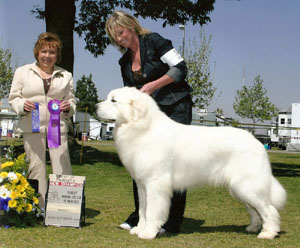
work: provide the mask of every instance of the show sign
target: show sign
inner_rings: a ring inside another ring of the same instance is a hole
[[[65,226],[76,227],[80,227],[84,221],[85,201],[84,192],[85,180],[85,176],[59,175],[49,174],[49,184],[46,199],[45,219],[44,220],[45,225]]]

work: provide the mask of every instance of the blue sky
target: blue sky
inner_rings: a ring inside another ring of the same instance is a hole
[[[267,89],[270,100],[281,110],[285,110],[292,103],[300,103],[300,97],[300,0],[216,0],[215,9],[211,14],[211,22],[204,26],[206,35],[212,35],[211,47],[212,51],[210,59],[212,72],[215,63],[214,84],[218,90],[217,96],[209,107],[210,112],[221,107],[224,111],[226,116],[241,119],[236,116],[232,107],[236,93],[243,86],[243,70],[245,85],[252,85],[254,79],[258,74],[264,79],[263,85]],[[44,6],[44,0],[0,0],[0,43],[2,47],[10,49],[19,65],[34,62],[32,49],[38,35],[45,30],[45,22],[37,19],[30,13],[34,5]],[[75,56],[74,69],[74,83],[84,75],[92,74],[93,80],[97,88],[99,98],[104,99],[110,90],[123,86],[118,62],[121,55],[114,47],[108,46],[105,55],[95,58],[89,52],[84,50],[84,41],[75,34],[74,39]],[[177,26],[162,28],[162,21],[155,22],[149,19],[145,20],[139,19],[143,26],[172,40],[175,47],[179,48],[182,44],[183,33]],[[200,25],[186,24],[186,43],[195,38],[199,40]]]

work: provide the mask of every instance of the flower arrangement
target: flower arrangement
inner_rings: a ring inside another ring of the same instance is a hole
[[[2,164],[1,163],[0,184],[0,209],[4,214],[4,221],[6,226],[13,226],[20,227],[33,226],[38,223],[38,218],[41,214],[41,210],[38,206],[38,194],[30,184],[27,179],[28,173],[28,167],[24,153],[12,161],[8,161]]]

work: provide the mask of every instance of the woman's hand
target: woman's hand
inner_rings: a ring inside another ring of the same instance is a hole
[[[150,95],[158,88],[156,88],[154,83],[152,82],[150,82],[144,85],[143,86],[140,90],[141,92],[146,93],[149,95]]]
[[[28,100],[27,99],[24,103],[24,111],[29,112],[35,109],[36,108],[34,103]]]
[[[61,102],[60,105],[60,110],[64,112],[68,112],[70,109],[70,104],[68,100],[65,100]]]
[[[148,83],[144,85],[143,86],[140,90],[141,92],[146,93],[150,95],[156,90],[165,86],[173,82],[175,80],[166,74],[160,78],[154,81]]]

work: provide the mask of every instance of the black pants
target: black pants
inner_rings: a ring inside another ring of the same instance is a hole
[[[180,226],[183,220],[184,211],[186,202],[186,191],[180,192],[174,191],[173,196],[171,200],[171,205],[167,222],[163,226],[168,232],[173,233],[178,233],[180,229]],[[186,124],[190,124],[192,120],[192,101],[190,96],[184,98],[172,105],[166,105],[160,106],[160,109],[170,117],[170,118],[179,123]],[[133,187],[135,207],[135,211],[127,218],[126,223],[133,227],[137,225],[139,220],[139,203],[137,187],[135,181],[133,181]]]

